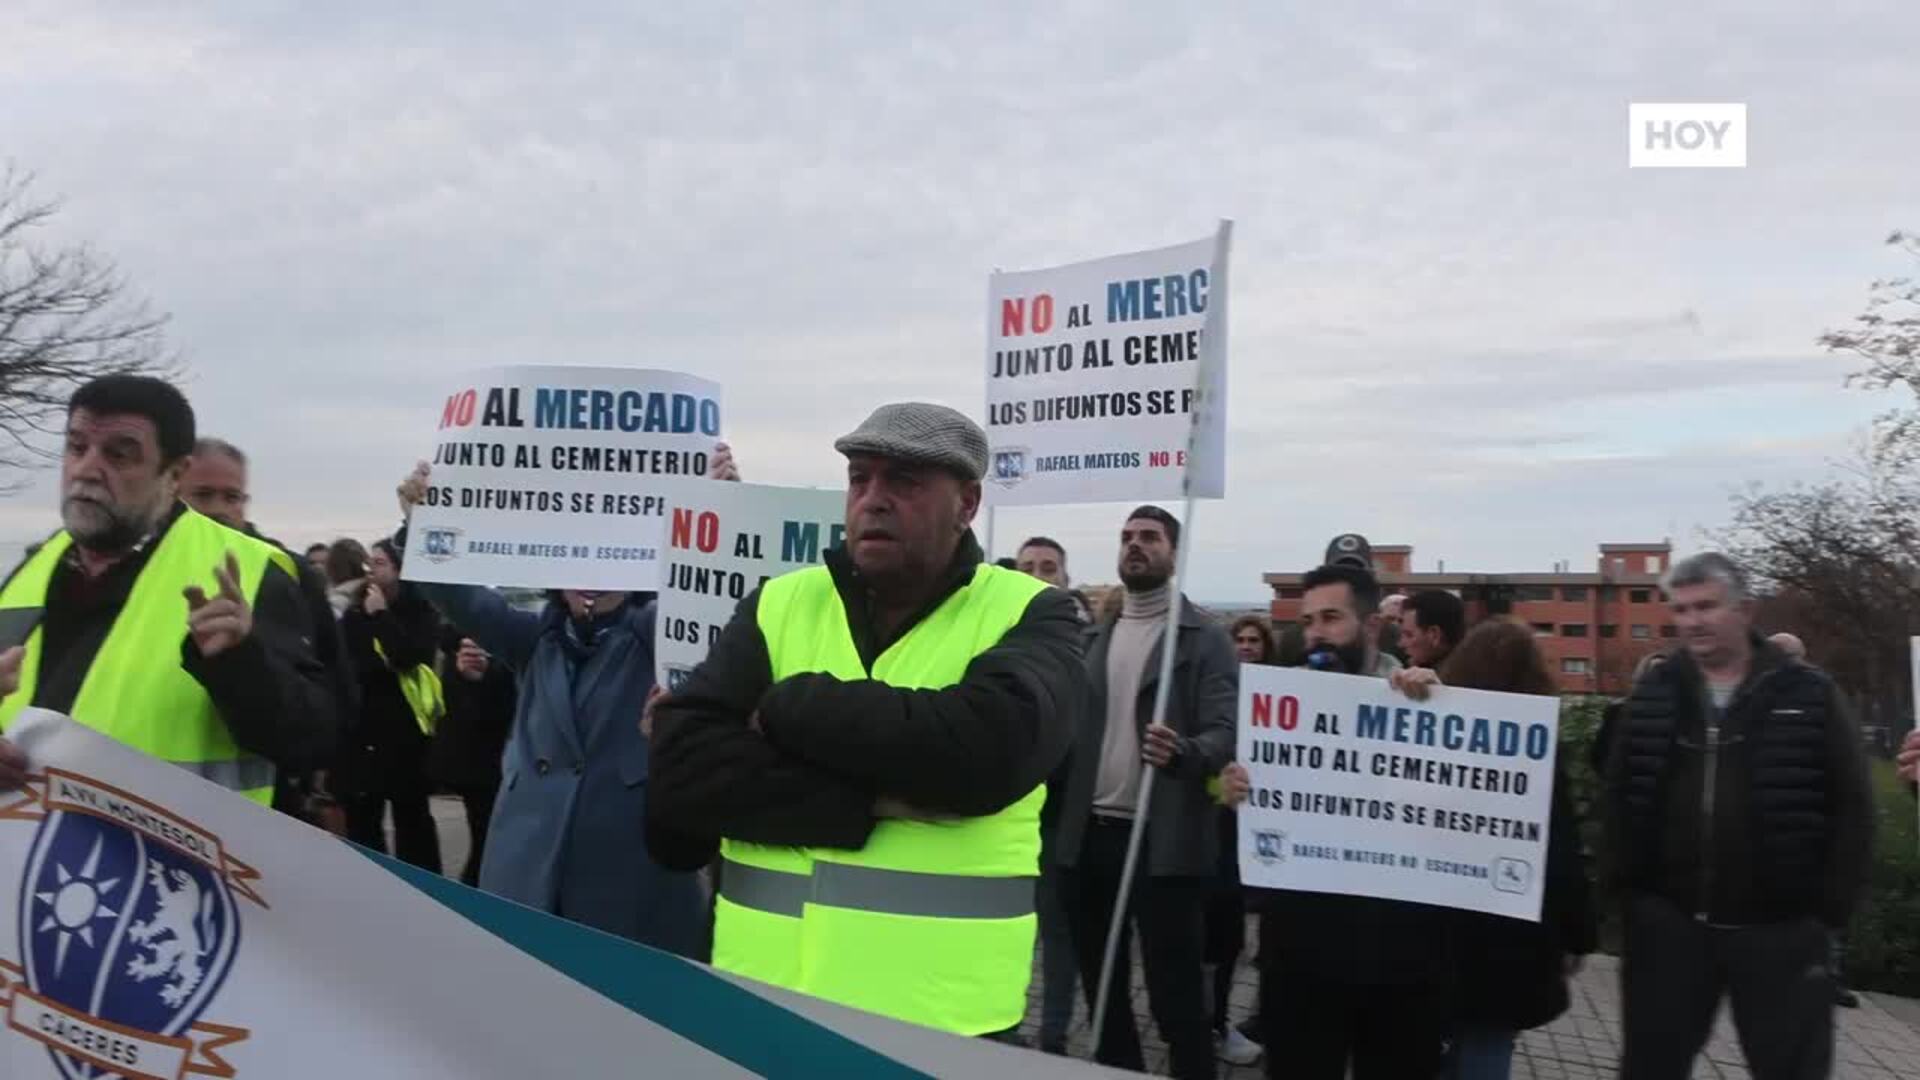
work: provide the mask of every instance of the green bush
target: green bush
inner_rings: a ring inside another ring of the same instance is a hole
[[[1869,880],[1869,891],[1850,928],[1844,972],[1850,986],[1909,996],[1920,996],[1920,829],[1916,825],[1916,806],[1911,790],[1898,779],[1890,762],[1877,760],[1871,762],[1878,819],[1874,858]]]
[[[1604,778],[1595,771],[1590,761],[1608,699],[1603,697],[1566,697],[1561,700],[1559,756],[1581,824],[1581,833],[1588,859],[1588,877],[1594,884],[1593,900],[1600,919],[1600,947],[1603,952],[1618,953],[1620,940],[1619,907],[1600,874],[1603,839],[1601,804]]]

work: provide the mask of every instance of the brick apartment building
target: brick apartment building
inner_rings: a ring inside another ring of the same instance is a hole
[[[1561,568],[1548,572],[1488,574],[1413,571],[1411,546],[1374,545],[1374,563],[1385,593],[1410,593],[1438,588],[1457,594],[1465,602],[1469,626],[1489,616],[1506,615],[1528,623],[1534,628],[1562,694],[1626,694],[1634,667],[1646,653],[1673,647],[1676,630],[1660,595],[1659,581],[1671,562],[1671,545],[1664,543],[1600,545],[1597,573],[1580,573]],[[1303,575],[1272,573],[1263,577],[1273,592],[1270,613],[1276,626],[1299,621]]]

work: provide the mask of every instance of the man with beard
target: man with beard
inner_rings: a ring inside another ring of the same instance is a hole
[[[305,558],[295,559],[284,545],[261,534],[246,515],[251,500],[248,456],[230,441],[203,436],[195,441],[190,459],[180,481],[182,501],[202,515],[287,553],[295,571],[311,624],[310,642],[317,660],[328,670],[338,711],[337,732],[345,732],[352,716],[357,687],[343,660],[343,647],[338,623],[327,595],[328,586],[311,547]],[[325,828],[333,799],[326,791],[324,770],[305,775],[282,772],[276,779],[274,808]],[[324,553],[326,545],[315,545]]]
[[[1158,770],[1145,829],[1140,869],[1121,934],[1097,1062],[1144,1072],[1144,1060],[1132,1013],[1129,928],[1137,923],[1151,1011],[1171,1050],[1171,1074],[1184,1080],[1214,1076],[1214,1052],[1203,965],[1205,907],[1216,866],[1220,833],[1215,803],[1206,785],[1234,755],[1238,662],[1228,633],[1183,600],[1177,634],[1174,673],[1163,723],[1152,722],[1172,594],[1170,581],[1181,526],[1165,509],[1145,505],[1131,514],[1120,532],[1119,572],[1125,591],[1120,614],[1093,629],[1085,665],[1089,690],[1069,768],[1055,858],[1067,871],[1064,891],[1090,1011],[1097,1001],[1107,939],[1118,897],[1145,764]]]
[[[155,378],[116,374],[85,384],[70,399],[61,479],[64,529],[49,539],[0,586],[0,620],[29,624],[15,687],[0,703],[0,732],[28,705],[59,711],[124,743],[266,804],[271,798],[276,765],[299,767],[324,751],[335,725],[335,706],[328,678],[308,639],[313,630],[290,557],[269,545],[232,531],[182,505],[176,494],[194,442],[194,412],[176,388]],[[0,739],[0,788],[18,785],[26,767],[18,749]]]
[[[1443,986],[1448,968],[1446,909],[1401,901],[1286,890],[1248,889],[1250,905],[1260,910],[1262,1032],[1268,1045],[1268,1076],[1297,1080],[1398,1080],[1435,1075],[1440,1067],[1447,1018]],[[1321,671],[1389,678],[1400,664],[1378,651],[1379,587],[1373,573],[1350,561],[1321,566],[1303,577],[1302,619],[1307,651],[1303,665]],[[1235,763],[1221,777],[1227,802],[1243,801],[1248,780],[1245,768]]]
[[[847,457],[846,542],[825,554],[826,565],[776,577],[747,597],[700,667],[654,707],[646,818],[648,849],[665,865],[692,870],[721,855],[712,962],[722,970],[953,1034],[1009,1039],[1024,1015],[1036,933],[1035,892],[1043,782],[1065,752],[1081,694],[1079,622],[1066,595],[1027,575],[988,564],[971,531],[988,456],[986,436],[974,422],[943,405],[885,405],[834,446]]]

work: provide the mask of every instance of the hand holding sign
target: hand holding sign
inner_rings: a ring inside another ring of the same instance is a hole
[[[1396,670],[1389,677],[1389,683],[1392,688],[1415,701],[1425,701],[1431,694],[1433,688],[1442,685],[1437,673],[1431,669],[1415,667]]]
[[[1920,728],[1908,733],[1896,760],[1900,777],[1909,783],[1920,783]]]
[[[430,479],[431,467],[427,462],[417,462],[413,470],[395,489],[403,519],[410,519],[414,507],[425,499]]]
[[[742,479],[729,444],[723,441],[716,444],[713,457],[710,461],[707,476],[711,479],[737,482]]]
[[[250,635],[253,623],[252,610],[239,585],[240,567],[237,558],[229,551],[223,567],[215,568],[219,592],[211,600],[199,586],[188,586],[184,591],[189,606],[188,629],[197,649],[203,657],[210,659],[239,644]]]
[[[1250,775],[1245,766],[1236,761],[1228,764],[1220,774],[1218,799],[1221,804],[1228,807],[1237,807],[1245,802],[1251,790]]]

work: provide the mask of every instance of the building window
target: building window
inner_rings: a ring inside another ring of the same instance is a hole
[[[1591,673],[1591,663],[1589,659],[1577,657],[1569,657],[1561,659],[1561,670],[1563,674],[1574,675],[1587,675]]]
[[[1616,638],[1618,633],[1618,626],[1615,624],[1600,624],[1598,628],[1598,637],[1605,639]]]
[[[1630,590],[1629,597],[1630,602],[1636,604],[1643,604],[1652,602],[1652,594],[1650,589],[1634,589]]]
[[[1537,636],[1548,637],[1554,636],[1555,631],[1554,623],[1534,623],[1530,625]]]
[[[1560,600],[1570,602],[1582,602],[1588,599],[1588,589],[1584,586],[1563,586],[1560,590]]]
[[[1631,627],[1630,634],[1631,638],[1635,640],[1651,640],[1653,635],[1651,626],[1636,624]]]
[[[1660,626],[1660,637],[1668,639],[1677,638],[1677,626],[1670,624]]]
[[[1584,638],[1588,636],[1588,624],[1560,624],[1560,636],[1572,638]]]
[[[1282,586],[1277,589],[1277,594],[1278,598],[1292,600],[1303,598],[1303,589],[1299,587],[1292,587]]]
[[[1539,585],[1520,585],[1515,587],[1515,600],[1523,602],[1553,601],[1554,597],[1554,591],[1551,586]]]
[[[1602,586],[1599,590],[1598,599],[1604,603],[1611,603],[1616,601],[1618,597],[1618,589],[1614,586]]]
[[[1646,572],[1653,574],[1657,574],[1663,572],[1663,558],[1658,555],[1649,555],[1645,557],[1645,564]]]

